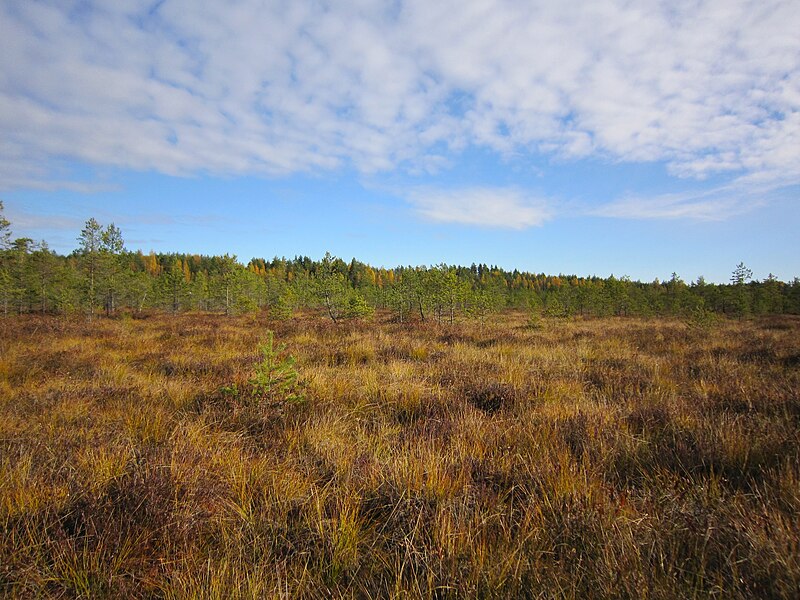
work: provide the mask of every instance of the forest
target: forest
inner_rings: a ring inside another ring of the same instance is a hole
[[[114,314],[121,310],[136,314],[151,308],[175,312],[202,310],[240,314],[264,309],[275,319],[290,318],[298,309],[321,309],[334,321],[367,317],[376,309],[390,310],[401,323],[409,318],[453,322],[457,317],[481,320],[489,314],[508,307],[554,317],[585,316],[678,316],[702,319],[719,315],[800,314],[800,278],[784,283],[771,274],[759,281],[743,263],[736,265],[727,284],[708,283],[701,277],[689,284],[674,273],[665,281],[639,282],[624,276],[607,278],[509,271],[487,264],[377,267],[352,259],[349,263],[328,253],[318,261],[305,256],[271,259],[253,258],[245,265],[232,256],[127,251],[121,230],[113,224],[103,226],[91,218],[76,238],[77,249],[65,257],[50,250],[46,242],[23,238],[11,239],[11,224],[0,214],[3,232],[0,259],[0,303],[3,313]]]

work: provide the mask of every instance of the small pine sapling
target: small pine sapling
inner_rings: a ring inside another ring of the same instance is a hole
[[[718,324],[719,318],[714,312],[707,309],[703,305],[698,305],[689,311],[685,323],[689,329],[707,330]]]
[[[256,365],[253,377],[248,380],[251,396],[255,401],[299,402],[305,399],[298,381],[299,374],[296,368],[296,360],[291,354],[287,354],[285,345],[281,344],[276,347],[274,343],[274,335],[272,331],[268,331],[266,341],[259,346],[262,357],[261,362]]]

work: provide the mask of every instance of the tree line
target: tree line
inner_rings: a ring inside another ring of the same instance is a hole
[[[177,253],[147,253],[126,250],[121,230],[112,223],[105,226],[90,218],[77,237],[78,247],[68,255],[55,254],[45,243],[26,238],[11,239],[11,224],[3,216],[0,201],[0,309],[4,315],[35,312],[63,314],[81,313],[90,317],[156,309],[176,312],[198,310],[232,314],[262,310],[277,319],[289,318],[300,309],[318,309],[334,321],[371,316],[375,309],[391,310],[397,320],[452,322],[458,318],[484,319],[490,313],[510,307],[555,317],[584,316],[689,315],[702,312],[732,315],[800,313],[800,278],[785,283],[771,275],[758,281],[743,263],[736,266],[728,283],[685,282],[675,273],[666,281],[640,282],[624,277],[584,277],[503,270],[495,266],[473,264],[469,267],[445,265],[378,268],[353,259],[349,262],[327,254],[318,261],[305,256],[267,259],[254,258],[245,265],[232,255],[212,256]]]

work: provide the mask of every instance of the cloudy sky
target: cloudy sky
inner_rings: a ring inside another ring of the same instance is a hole
[[[500,0],[336,0],[135,1],[0,0],[0,195],[15,235],[47,240],[58,252],[70,252],[83,222],[90,217],[121,226],[129,248],[254,256],[335,254],[384,265],[481,262],[540,272],[631,276],[645,281],[671,275],[724,281],[741,260],[761,279],[771,272],[785,280],[800,275],[800,9],[797,0],[538,1]]]

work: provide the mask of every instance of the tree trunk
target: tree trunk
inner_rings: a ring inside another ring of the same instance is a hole
[[[94,265],[93,260],[90,264],[90,274],[89,297],[89,320],[92,320],[94,315],[95,290],[94,279]]]
[[[329,296],[327,294],[324,299],[325,299],[325,304],[328,311],[330,317],[335,324],[338,323],[338,322],[334,314],[332,303]]]

